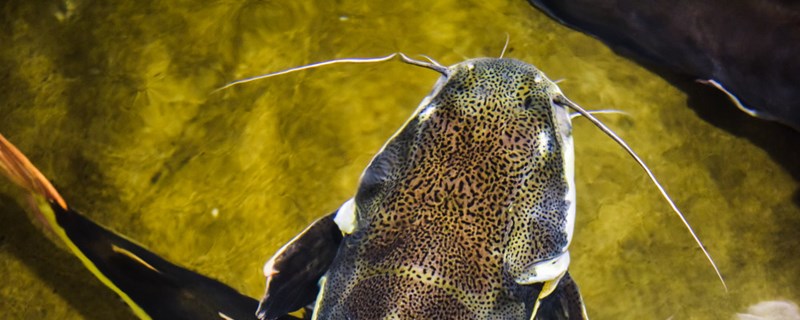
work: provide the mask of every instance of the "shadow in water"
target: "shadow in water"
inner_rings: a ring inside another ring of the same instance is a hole
[[[800,138],[800,133],[785,125],[752,117],[737,109],[724,93],[710,86],[701,84],[688,77],[679,75],[663,68],[657,67],[637,59],[626,56],[642,65],[646,68],[660,76],[687,94],[687,105],[695,111],[697,115],[705,121],[735,136],[746,139],[763,150],[789,173],[795,181],[800,181]],[[793,192],[793,201],[797,207],[800,207],[800,189]]]
[[[87,270],[78,259],[67,251],[59,248],[50,240],[28,219],[29,215],[11,198],[0,194],[0,249],[9,253],[23,263],[35,274],[37,278],[79,312],[82,318],[89,319],[135,319],[127,305],[114,293],[106,287]],[[20,297],[18,301],[30,301],[34,304],[38,299],[34,296]],[[50,318],[49,310],[43,309],[41,315],[45,318]],[[9,281],[14,281],[14,277],[19,275],[6,275]]]
[[[689,95],[687,104],[705,121],[738,137],[745,138],[767,152],[773,160],[784,168],[796,182],[800,180],[800,132],[784,125],[751,117],[737,109],[720,90],[696,82],[687,75],[679,73],[680,68],[699,75],[710,73],[711,61],[720,61],[731,64],[740,63],[733,70],[746,74],[764,72],[752,76],[763,81],[744,81],[762,87],[780,83],[775,77],[784,77],[789,80],[794,79],[796,64],[783,65],[783,73],[772,72],[778,63],[795,60],[782,60],[786,55],[779,54],[778,50],[773,50],[773,61],[752,62],[751,56],[765,54],[757,46],[748,45],[746,41],[772,45],[788,52],[795,52],[796,48],[778,40],[793,39],[794,33],[770,35],[760,34],[747,27],[759,26],[759,17],[752,16],[753,8],[760,9],[759,13],[779,16],[793,12],[796,8],[789,2],[774,1],[775,3],[751,1],[731,4],[726,12],[744,17],[740,24],[730,24],[731,19],[717,19],[702,25],[708,28],[684,29],[681,20],[690,23],[699,16],[704,18],[717,13],[713,4],[722,1],[684,1],[677,3],[670,2],[642,4],[634,1],[568,1],[528,0],[538,9],[565,26],[596,38],[619,55],[635,62],[663,78]],[[730,36],[740,42],[725,46],[729,51],[720,54],[716,49],[714,40],[724,36],[718,33],[727,31],[734,32]],[[794,30],[787,21],[796,21],[791,19],[772,18],[766,30]],[[795,189],[793,199],[796,206],[800,206],[800,193]],[[693,42],[700,34],[709,40],[699,43]],[[784,89],[793,93],[794,83],[789,83]],[[751,32],[735,33],[737,26],[741,27]],[[691,14],[677,10],[694,10]],[[597,10],[605,4],[608,10]],[[788,107],[782,104],[775,110]],[[786,121],[791,122],[793,118],[789,117]]]

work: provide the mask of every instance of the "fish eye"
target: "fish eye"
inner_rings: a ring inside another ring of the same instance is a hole
[[[529,94],[524,98],[522,106],[527,110],[542,110],[546,106],[548,102],[547,98],[542,96],[538,94]]]
[[[523,107],[526,109],[532,109],[533,99],[533,97],[529,95],[529,96],[526,97],[523,102]]]

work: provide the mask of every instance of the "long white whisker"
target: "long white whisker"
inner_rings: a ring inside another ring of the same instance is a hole
[[[309,64],[280,71],[246,78],[231,82],[213,91],[213,93],[229,88],[236,85],[258,80],[271,77],[285,74],[297,71],[305,70],[334,64],[345,63],[371,63],[387,61],[392,59],[398,55],[398,53],[393,53],[384,57],[370,58],[350,58],[331,60]]]
[[[510,37],[509,33],[506,32],[506,40],[503,48],[499,57],[501,59],[503,58],[506,51],[510,42]]]
[[[628,116],[630,116],[630,114],[624,111],[613,109],[600,109],[598,110],[587,110],[587,112],[594,115],[595,114],[620,114]],[[570,115],[570,119],[573,119],[578,117],[582,115],[581,114],[577,112],[575,113],[571,113]]]
[[[728,288],[716,264],[710,254],[706,249],[697,235],[682,213],[651,171],[644,162],[620,137],[604,124],[581,107],[564,96],[560,95],[554,99],[554,102],[567,106],[576,111],[589,120],[621,146],[627,151],[645,171],[651,180],[656,186],[661,194],[667,201],[673,210],[679,217],[709,261],[716,273],[727,293]]]
[[[429,61],[435,65],[439,67],[446,68],[445,66],[444,66],[434,59],[427,55],[422,54],[421,56],[425,58]]]
[[[427,62],[413,59],[402,53],[397,53],[400,57],[402,61],[406,63],[423,67],[436,71],[447,77],[449,74],[449,69],[443,66],[434,60],[424,55],[422,56],[426,58],[432,62]]]

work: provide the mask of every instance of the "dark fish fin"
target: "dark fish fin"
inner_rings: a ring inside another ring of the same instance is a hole
[[[551,294],[541,300],[535,319],[540,320],[563,320],[588,319],[583,301],[577,285],[571,277],[568,271],[560,280],[557,286]]]
[[[265,265],[264,270],[266,278],[266,291],[264,297],[260,302],[257,314],[260,319],[277,319],[281,316],[302,308],[314,302],[319,291],[319,281],[327,271],[336,256],[340,244],[343,238],[342,232],[334,222],[335,212],[315,221],[301,233],[280,249]]]
[[[32,193],[37,205],[38,214],[49,227],[99,280],[119,295],[133,310],[136,315],[143,319],[255,319],[256,300],[241,294],[222,283],[173,264],[127,239],[93,222],[70,208],[51,184],[30,162],[30,161],[0,134],[0,171],[13,181]]]
[[[370,207],[372,202],[380,197],[387,185],[391,185],[391,181],[397,179],[397,174],[396,170],[408,163],[409,159],[411,145],[416,137],[417,128],[421,124],[416,117],[412,117],[382,148],[380,152],[376,154],[362,175],[357,192],[354,198],[355,204],[359,207]]]
[[[175,265],[134,243],[98,225],[72,210],[62,208],[54,203],[50,203],[59,234],[63,234],[69,247],[97,277],[118,294],[133,308],[135,313],[143,318],[164,319],[254,319],[257,301],[240,293],[220,282]]]
[[[554,20],[562,24],[572,27],[568,23],[561,19],[559,14],[553,10],[552,6],[548,5],[549,1],[543,0],[528,0],[531,4]]]

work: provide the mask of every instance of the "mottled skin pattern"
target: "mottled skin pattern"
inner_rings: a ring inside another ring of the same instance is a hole
[[[534,67],[518,60],[485,58],[466,61],[449,68],[449,76],[442,79],[433,93],[425,100],[407,123],[384,147],[365,171],[355,198],[357,223],[355,231],[346,236],[326,277],[315,311],[316,319],[529,319],[542,284],[521,284],[515,281],[535,263],[556,257],[566,252],[571,230],[566,221],[567,210],[573,204],[565,198],[571,183],[565,174],[564,139],[571,134],[569,119],[563,107],[552,103],[552,97],[561,94],[557,86]]]

